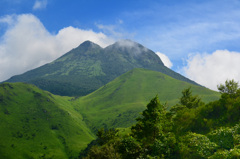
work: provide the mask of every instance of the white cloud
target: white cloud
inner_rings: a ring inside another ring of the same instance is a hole
[[[47,3],[47,0],[36,0],[33,7],[33,10],[45,9],[47,5],[48,1]]]
[[[110,37],[114,37],[114,39],[124,39],[128,38],[133,39],[133,38],[135,35],[135,33],[133,32],[128,32],[124,29],[123,29],[121,25],[124,23],[122,20],[120,20],[115,24],[109,25],[99,24],[95,23],[96,27],[102,31],[107,35],[112,36]]]
[[[211,54],[197,54],[194,56],[190,57],[187,61],[187,66],[183,68],[183,70],[186,76],[200,84],[201,84],[211,89],[216,90],[217,90],[217,85],[223,83],[228,79],[233,79],[236,81],[240,81],[240,53],[238,52],[231,52],[227,50],[218,50]]]
[[[169,58],[164,54],[159,52],[156,52],[156,53],[160,58],[166,67],[171,68],[173,65]]]
[[[110,35],[116,38],[120,39],[125,36],[124,35],[124,34],[115,30],[117,30],[117,25],[110,25],[96,24],[97,27],[102,30],[109,35]]]
[[[104,47],[114,42],[114,41],[102,33],[97,33],[91,30],[83,30],[78,28],[70,27],[64,28],[59,31],[56,35],[49,33],[43,25],[40,20],[33,15],[28,14],[19,15],[7,16],[0,19],[0,26],[7,23],[8,27],[4,35],[0,39],[0,82],[7,79],[14,75],[23,73],[27,71],[40,66],[44,64],[52,61],[67,52],[76,47],[81,43],[87,40],[89,40],[98,44],[103,47]]]
[[[145,47],[143,46],[144,47],[140,47],[139,44],[133,41],[129,40],[120,40],[118,41],[117,41],[116,45],[122,48],[128,49],[132,50],[129,52],[135,56],[137,56],[144,52],[150,51]]]
[[[70,27],[67,27],[60,30],[56,36],[56,39],[59,44],[65,52],[69,50],[69,48],[72,48],[77,46],[81,43],[87,40],[89,40],[95,43],[96,43],[102,47],[105,47],[114,42],[113,39],[112,39],[108,37],[104,34],[100,32],[101,33],[97,33],[91,30],[83,30],[78,28]]]
[[[8,15],[6,16],[5,16],[1,18],[0,19],[0,23],[5,23],[9,25],[13,23],[14,22],[12,16]]]

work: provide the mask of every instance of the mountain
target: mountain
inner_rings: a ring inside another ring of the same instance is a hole
[[[188,79],[166,67],[164,65],[159,57],[151,50],[135,42],[128,40],[121,40],[105,48],[101,48],[100,46],[89,41],[84,42],[78,47],[70,51],[56,60],[50,63],[29,71],[21,75],[14,76],[5,82],[25,82],[33,84],[44,90],[49,91],[54,94],[70,96],[82,96],[91,93],[119,76],[135,68],[143,68],[161,72],[176,79],[198,85],[198,84]]]
[[[125,128],[130,126],[134,123],[137,116],[146,108],[146,104],[155,96],[158,95],[159,99],[163,103],[167,102],[167,107],[169,108],[179,102],[179,98],[182,96],[181,92],[185,89],[191,87],[192,93],[200,96],[204,102],[208,102],[213,101],[219,99],[220,95],[218,92],[215,92],[206,88],[175,79],[171,77],[160,72],[154,71],[138,68],[136,68],[124,74],[105,85],[96,91],[86,96],[78,98],[73,101],[74,108],[79,111],[82,115],[87,125],[94,131],[100,128],[105,127],[103,128],[121,127]]]
[[[23,159],[30,158],[59,158],[63,159],[68,158],[77,158],[81,149],[85,147],[89,142],[95,138],[94,136],[85,123],[80,113],[75,111],[71,105],[72,98],[68,97],[62,97],[53,95],[48,92],[40,90],[35,86],[29,84],[17,83],[5,83],[0,85],[0,158],[8,159],[13,158]]]
[[[146,107],[146,105],[157,93],[161,102],[165,104],[166,100],[168,108],[176,104],[181,96],[181,90],[191,87],[194,94],[199,94],[202,99],[207,102],[215,100],[219,98],[220,94],[206,88],[175,79],[160,72],[140,68],[136,68],[120,76],[87,96],[81,97],[66,97],[55,95],[40,89],[33,85],[24,83],[6,83],[0,84],[0,158],[63,158],[77,158],[81,150],[87,146],[95,137],[96,130],[99,128],[125,128],[130,126],[137,121],[135,119]]]

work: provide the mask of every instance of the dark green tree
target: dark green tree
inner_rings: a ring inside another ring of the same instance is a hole
[[[184,106],[185,106],[190,109],[191,108],[195,108],[201,105],[202,104],[201,100],[202,99],[197,96],[198,95],[194,96],[192,94],[191,87],[188,88],[183,90],[182,93],[182,97],[180,99],[180,104]]]
[[[236,83],[233,79],[231,80],[227,80],[225,81],[225,85],[221,84],[217,86],[219,91],[222,93],[231,94],[236,94],[239,89],[239,85],[237,81]]]
[[[166,125],[166,110],[164,105],[160,104],[158,97],[157,95],[155,98],[153,98],[147,106],[147,109],[143,111],[142,115],[143,116],[136,119],[138,123],[131,128],[133,136],[139,141],[141,141],[146,144],[150,144],[154,143],[155,139],[157,139],[163,132],[165,128],[164,125]]]
[[[86,157],[83,158],[86,159],[120,159],[122,158],[120,154],[116,151],[116,149],[114,145],[110,143],[111,144],[107,144],[100,146],[96,146],[96,145],[91,148],[88,153]]]
[[[177,114],[178,112],[183,111],[189,111],[184,109],[186,109],[186,108],[190,109],[192,108],[196,108],[202,105],[204,105],[204,103],[202,102],[200,97],[196,95],[194,97],[192,94],[191,87],[188,88],[183,90],[182,92],[182,96],[179,100],[179,104],[174,105],[176,106],[171,107],[170,112],[169,111],[168,115],[172,116]]]
[[[112,129],[106,130],[103,128],[99,130],[98,129],[97,135],[96,133],[97,138],[94,143],[87,148],[87,152],[81,152],[84,154],[80,154],[80,158],[89,159],[112,159],[112,158],[116,159],[120,159],[121,157],[122,156],[118,153],[117,148],[119,144],[120,141],[118,133],[120,131],[116,129]]]
[[[143,150],[140,142],[137,141],[134,137],[130,136],[126,137],[121,141],[121,142],[119,146],[119,151],[122,155],[122,158],[131,159],[133,159],[140,158],[140,157],[143,152]]]
[[[143,149],[141,156],[139,157],[148,158],[152,158],[150,157],[159,158],[171,158],[171,156],[173,156],[176,146],[176,141],[175,136],[171,131],[172,127],[172,123],[171,122],[167,117],[167,113],[165,105],[161,104],[158,98],[158,96],[154,97],[147,106],[147,109],[143,111],[142,116],[142,117],[137,118],[137,122],[136,125],[132,126],[131,131],[132,129],[132,135],[137,141],[141,143],[142,151]]]
[[[96,135],[98,137],[97,142],[101,145],[102,145],[110,141],[111,140],[112,140],[118,137],[118,134],[119,130],[115,129],[111,128],[113,129],[106,130],[103,128],[102,128],[99,130],[98,131]]]

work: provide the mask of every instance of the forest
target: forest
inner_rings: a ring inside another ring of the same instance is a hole
[[[180,158],[184,159],[188,158],[201,159],[207,158],[212,159],[217,159],[221,158],[230,159],[240,158],[240,126],[239,122],[240,116],[240,89],[238,83],[233,80],[228,80],[223,84],[218,85],[218,89],[221,94],[221,99],[205,104],[198,95],[192,95],[192,91],[190,87],[182,91],[182,95],[179,100],[179,103],[167,110],[166,103],[162,103],[159,100],[157,95],[151,100],[145,109],[136,120],[137,123],[126,129],[99,129],[96,135],[97,139],[91,142],[86,149],[81,152],[79,157],[86,159],[121,159],[119,158],[127,159],[146,158],[163,159],[167,158],[171,159]]]

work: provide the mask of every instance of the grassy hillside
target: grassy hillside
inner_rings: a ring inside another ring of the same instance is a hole
[[[82,148],[84,148],[94,137],[94,136],[82,120],[82,117],[80,113],[75,111],[71,105],[72,98],[56,96],[44,91],[43,91],[32,85],[20,83],[16,83],[12,84],[8,83],[0,84],[0,154],[0,158],[16,158],[59,158],[63,159],[66,158],[77,157]]]
[[[146,105],[157,93],[162,104],[167,101],[167,106],[170,107],[178,102],[182,90],[191,86],[194,94],[198,94],[206,102],[212,101],[218,99],[221,94],[199,86],[193,85],[186,82],[180,81],[159,72],[142,69],[133,69],[100,88],[96,91],[86,96],[77,98],[57,96],[42,90],[33,85],[21,83],[4,83],[0,85],[0,158],[24,158],[77,158],[81,150],[87,146],[95,137],[96,130],[100,128],[125,128],[130,126],[134,123],[137,116],[146,108]]]
[[[167,102],[167,106],[169,107],[177,103],[181,95],[182,90],[187,88],[192,87],[193,94],[197,94],[206,102],[216,100],[220,97],[219,93],[212,91],[206,88],[190,84],[186,82],[180,81],[159,72],[142,69],[135,69],[128,72],[117,78],[111,82],[105,85],[96,91],[86,96],[76,99],[73,103],[78,111],[83,113],[82,114],[85,122],[94,130],[101,127],[109,128],[110,127],[127,127],[131,125],[135,122],[135,118],[144,110],[146,105],[150,100],[153,97],[158,94],[159,98],[162,103]]]

